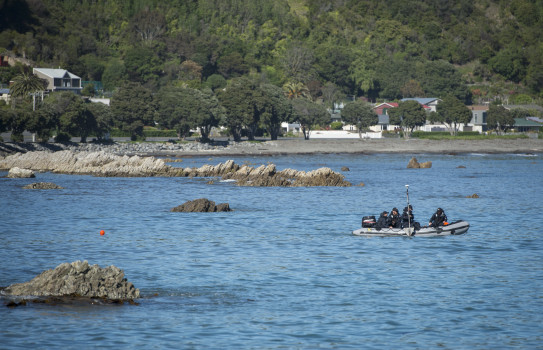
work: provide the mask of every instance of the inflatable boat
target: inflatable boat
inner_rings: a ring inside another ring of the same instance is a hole
[[[408,228],[377,228],[373,225],[363,224],[363,226],[372,226],[370,227],[363,227],[352,232],[352,234],[359,236],[374,237],[402,236],[406,237],[410,236],[423,237],[432,237],[454,235],[460,235],[466,233],[470,226],[468,222],[461,220],[452,222],[444,226],[432,227],[428,227],[424,226],[417,230],[412,227]]]

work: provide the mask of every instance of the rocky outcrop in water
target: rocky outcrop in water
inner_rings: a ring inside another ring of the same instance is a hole
[[[10,169],[16,167],[29,168],[39,171],[49,171],[57,173],[70,174],[88,174],[96,176],[115,176],[120,177],[124,176],[131,177],[156,176],[167,175],[173,168],[165,164],[163,160],[152,157],[128,156],[120,156],[102,151],[98,152],[82,152],[61,151],[57,152],[36,152],[18,153],[6,157],[0,161],[0,169]]]
[[[431,168],[432,166],[432,162],[430,161],[419,163],[415,157],[412,157],[407,166],[407,168]]]
[[[342,174],[334,172],[329,168],[321,168],[308,172],[289,169],[277,171],[275,164],[262,165],[256,168],[248,165],[239,166],[232,160],[216,165],[204,165],[199,168],[179,168],[168,165],[162,160],[154,157],[126,156],[118,156],[111,153],[102,152],[83,152],[59,151],[57,152],[31,152],[14,154],[0,160],[0,169],[8,169],[16,167],[29,168],[39,171],[48,171],[66,174],[88,174],[96,176],[123,177],[166,176],[195,177],[220,177],[224,180],[235,180],[239,186],[247,186],[352,186]]]
[[[53,183],[47,182],[40,182],[38,183],[34,183],[24,186],[23,189],[62,189],[64,188]]]
[[[211,201],[205,198],[200,198],[202,199],[197,199],[192,201],[188,201],[181,205],[170,210],[173,212],[227,212],[231,211],[228,203],[223,203],[216,205],[214,201]]]
[[[311,186],[336,186],[347,187],[351,185],[342,174],[334,172],[329,168],[324,167],[308,172],[291,169],[277,170],[275,164],[262,165],[256,168],[248,165],[239,166],[230,160],[224,163],[220,163],[215,166],[209,165],[205,165],[199,168],[190,168],[184,169],[184,176],[194,176],[209,177],[218,176],[225,180],[235,180],[238,185],[243,186],[281,186],[288,187]]]
[[[9,170],[7,177],[10,178],[33,178],[35,177],[35,173],[31,170],[17,167],[14,167]]]
[[[92,298],[101,298],[113,300],[128,300],[135,299],[140,297],[139,289],[136,289],[133,284],[127,281],[122,270],[114,266],[110,266],[106,268],[101,268],[97,265],[91,265],[86,261],[78,261],[70,263],[65,263],[61,264],[54,269],[45,271],[30,281],[11,285],[3,290],[2,294],[13,296],[31,296],[46,297],[53,296],[57,297],[66,296],[72,296]]]

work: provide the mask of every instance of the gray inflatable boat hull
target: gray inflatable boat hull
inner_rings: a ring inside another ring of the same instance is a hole
[[[454,235],[460,235],[466,233],[470,226],[468,222],[462,220],[453,222],[445,226],[433,227],[422,227],[418,230],[414,230],[410,236],[408,229],[385,228],[379,229],[371,227],[369,228],[361,228],[353,231],[352,234],[359,236],[374,237],[402,236],[405,237],[411,236],[420,237],[432,237]]]

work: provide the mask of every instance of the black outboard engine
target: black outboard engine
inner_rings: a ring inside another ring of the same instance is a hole
[[[365,228],[371,228],[375,227],[376,223],[376,219],[375,216],[364,216],[362,219],[362,227]]]

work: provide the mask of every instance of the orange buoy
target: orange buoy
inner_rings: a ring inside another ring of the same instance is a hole
[[[103,236],[105,233],[104,229],[103,231],[102,229],[100,232],[100,236],[101,234]]]

